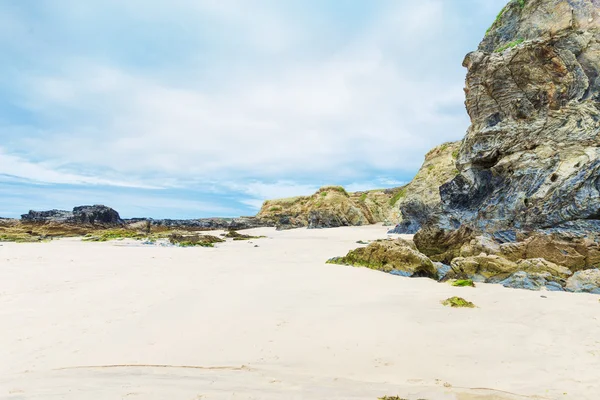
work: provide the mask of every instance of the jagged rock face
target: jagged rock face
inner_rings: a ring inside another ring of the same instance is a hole
[[[93,206],[81,206],[73,208],[73,214],[72,221],[77,223],[90,224],[98,224],[115,225],[122,224],[123,222],[120,217],[118,212],[112,208],[101,205],[95,205]]]
[[[28,214],[21,215],[21,220],[25,222],[48,223],[60,223],[83,224],[119,225],[123,224],[118,212],[111,208],[101,205],[95,205],[93,206],[83,206],[75,207],[72,212],[61,210],[37,211],[30,210]]]
[[[464,64],[468,70],[466,82],[466,106],[472,123],[461,145],[456,164],[460,174],[439,188],[443,211],[428,222],[428,230],[421,232],[415,240],[420,248],[435,247],[432,242],[448,241],[447,233],[462,226],[476,234],[486,234],[498,239],[499,243],[521,239],[531,233],[551,229],[557,234],[584,233],[598,225],[588,223],[600,218],[600,0],[513,0],[507,6],[476,51],[467,55]]]
[[[69,211],[61,210],[55,210],[39,211],[30,210],[27,214],[23,214],[21,217],[21,221],[38,222],[46,222],[50,221],[55,222],[65,222],[73,217],[73,213]]]
[[[397,198],[394,204],[401,214],[402,220],[390,233],[405,234],[415,234],[432,213],[440,211],[441,200],[439,191],[439,187],[456,176],[458,172],[455,165],[459,150],[460,142],[450,142],[436,147],[427,153],[424,163],[412,181],[398,192]]]
[[[571,28],[583,30],[592,30],[600,27],[600,16],[598,12],[600,5],[600,0],[511,0],[499,14],[497,19],[489,30],[479,46],[480,51],[491,53],[505,45],[521,39],[526,40],[535,39],[545,35],[554,35]]]

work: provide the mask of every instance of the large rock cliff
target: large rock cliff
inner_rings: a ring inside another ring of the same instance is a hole
[[[431,217],[414,239],[420,250],[436,259],[448,261],[466,251],[463,247],[479,235],[490,238],[498,245],[511,245],[512,249],[505,249],[513,258],[546,257],[575,269],[588,268],[599,264],[600,214],[600,0],[512,0],[501,12],[476,51],[467,55],[464,64],[468,71],[466,81],[466,107],[471,119],[471,125],[461,145],[456,162],[458,176],[440,187],[442,210]]]

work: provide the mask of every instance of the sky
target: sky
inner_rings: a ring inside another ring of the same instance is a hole
[[[68,209],[85,204],[104,204],[118,210],[122,217],[187,218],[254,215],[265,199],[310,194],[323,185],[342,185],[351,191],[400,186],[414,176],[429,149],[444,142],[462,139],[470,122],[464,107],[464,56],[475,48],[507,0],[7,0],[0,1],[0,217],[17,217],[29,210]]]

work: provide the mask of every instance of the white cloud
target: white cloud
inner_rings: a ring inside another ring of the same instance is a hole
[[[160,187],[145,184],[137,182],[133,182],[105,179],[92,176],[87,176],[58,171],[49,166],[42,163],[34,163],[13,155],[7,154],[4,149],[0,146],[0,181],[27,181],[34,184],[67,184],[90,185],[100,185],[135,188],[146,189],[159,189]]]
[[[326,171],[333,177],[347,178],[364,169],[413,169],[421,163],[420,154],[430,146],[423,143],[421,129],[438,130],[449,136],[448,127],[462,128],[465,117],[436,115],[440,106],[461,96],[460,87],[435,80],[427,82],[424,77],[407,74],[402,68],[408,61],[386,53],[386,43],[396,34],[420,34],[434,29],[440,23],[441,1],[427,1],[397,9],[400,20],[394,17],[381,26],[377,25],[359,41],[326,58],[275,66],[269,78],[253,80],[251,76],[231,76],[237,85],[223,85],[215,90],[203,90],[203,77],[188,70],[190,85],[183,87],[131,72],[116,66],[98,64],[91,60],[74,58],[66,59],[60,73],[27,78],[29,93],[26,104],[38,113],[70,122],[61,130],[51,129],[36,140],[29,137],[28,144],[45,157],[71,163],[89,163],[100,168],[106,166],[139,175],[158,172],[185,177],[229,177],[244,174],[275,178],[297,173],[310,174]],[[421,18],[428,14],[427,20],[408,28],[406,22]],[[46,146],[48,139],[56,143],[50,147]]]

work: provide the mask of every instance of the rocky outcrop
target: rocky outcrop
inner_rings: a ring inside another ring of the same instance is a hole
[[[130,226],[136,226],[142,223],[150,223],[151,227],[165,230],[174,229],[197,230],[242,230],[275,225],[268,221],[253,217],[240,217],[238,218],[208,218],[181,220],[179,219],[153,219],[137,218],[124,220]]]
[[[339,186],[328,186],[320,189],[311,196],[305,196],[283,199],[265,201],[256,217],[264,223],[276,225],[278,229],[285,229],[301,227],[316,228],[327,228],[345,226],[354,226],[371,224],[379,222],[386,222],[392,219],[397,220],[397,215],[393,211],[390,201],[400,189],[377,190],[366,192],[347,193],[345,189]]]
[[[37,211],[32,210],[28,213],[21,216],[21,220],[25,222],[48,223],[61,223],[84,224],[119,225],[123,224],[118,212],[109,207],[101,205],[95,205],[93,206],[83,206],[75,207],[72,212],[61,210]]]
[[[412,181],[401,189],[391,201],[401,216],[401,222],[389,233],[406,234],[415,234],[432,214],[441,211],[441,201],[439,187],[456,176],[458,172],[455,164],[461,142],[453,142],[443,144],[431,150],[425,157],[424,163]]]
[[[63,210],[59,210],[53,209],[54,210],[42,211],[37,211],[31,210],[26,214],[21,215],[21,221],[34,222],[66,222],[73,217],[73,212]]]
[[[364,267],[407,277],[426,277],[434,279],[438,279],[438,274],[437,269],[433,262],[424,255],[417,251],[415,247],[412,243],[399,239],[394,240],[383,240],[374,242],[365,247],[362,247],[351,251],[344,257],[336,257],[327,261],[331,264],[338,264]]]
[[[566,289],[572,292],[584,292],[596,294],[600,294],[600,269],[588,269],[590,270],[580,271],[574,274],[567,282]]]
[[[430,217],[415,237],[415,242],[420,250],[434,259],[448,262],[459,255],[464,245],[479,237],[493,241],[500,248],[489,252],[513,259],[542,257],[554,263],[568,267],[574,272],[600,265],[600,63],[600,3],[596,0],[512,0],[503,10],[476,51],[466,56],[464,64],[468,70],[466,82],[466,107],[472,122],[458,152],[456,162],[458,175],[440,187],[441,209]]]

